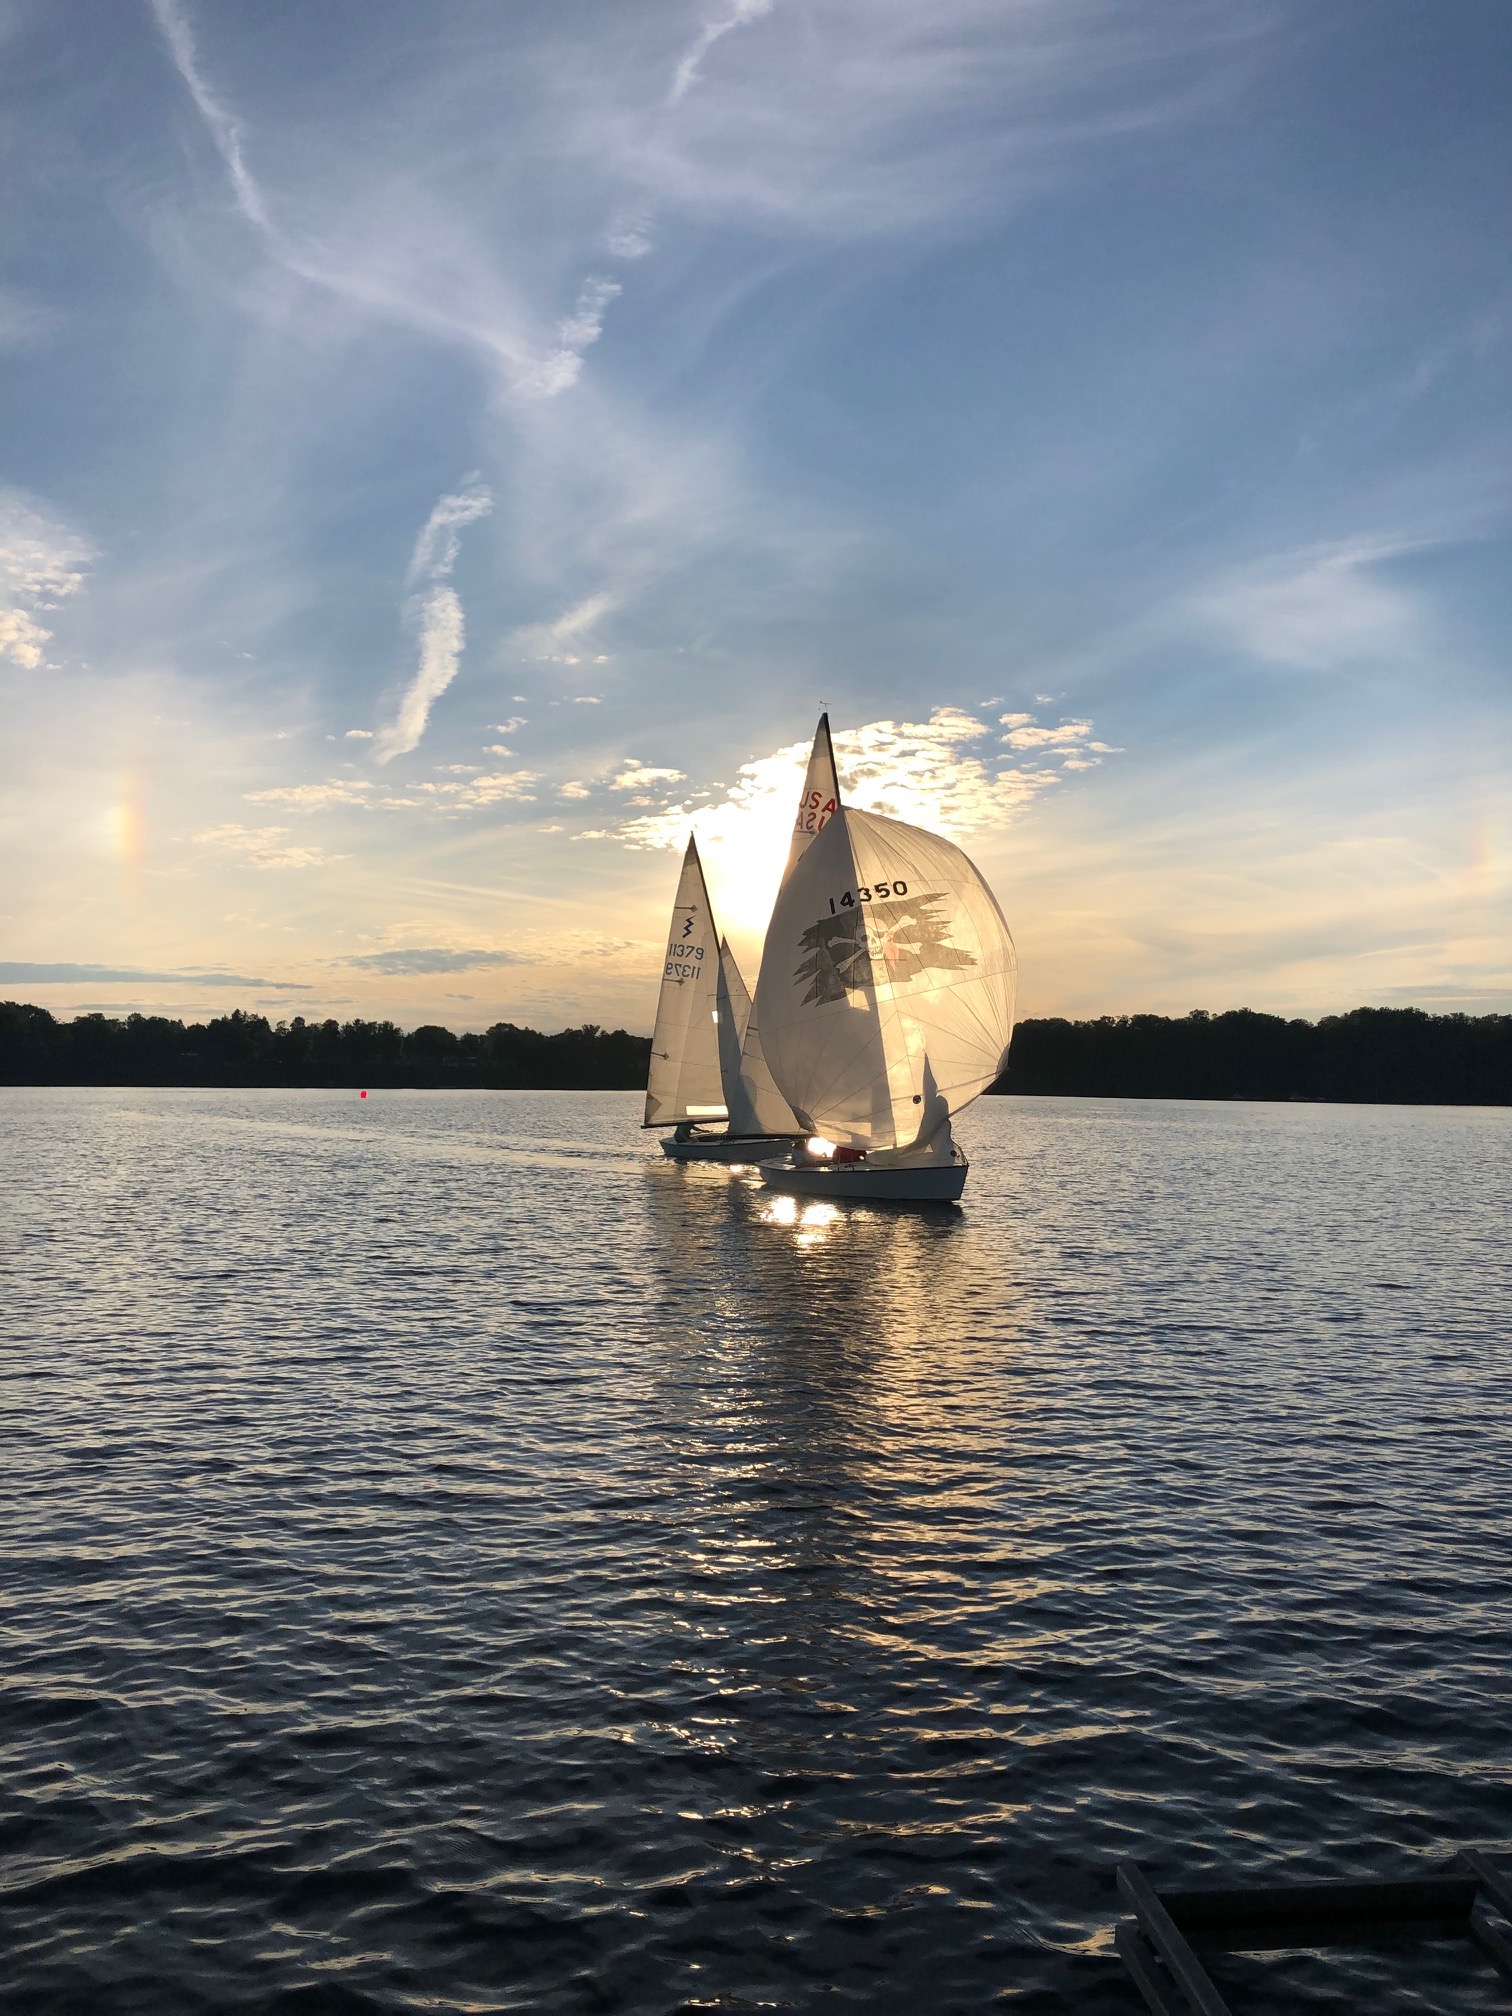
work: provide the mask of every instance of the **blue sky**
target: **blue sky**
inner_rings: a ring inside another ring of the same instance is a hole
[[[650,1023],[664,914],[690,823],[705,841],[714,896],[752,969],[805,743],[825,701],[853,796],[952,832],[990,874],[1020,945],[1024,1013],[1256,1006],[1309,1015],[1367,1002],[1512,1007],[1509,360],[1512,356],[1512,16],[1500,0],[1359,6],[1248,0],[708,0],[708,5],[258,0],[4,0],[0,24],[6,214],[0,282],[0,688],[4,705],[0,991],[54,1006],[366,1014],[476,1026],[498,1019]]]

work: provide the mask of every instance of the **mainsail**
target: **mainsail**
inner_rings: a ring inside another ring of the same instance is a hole
[[[798,1134],[803,1128],[777,1086],[764,1056],[758,1019],[753,1007],[747,1011],[738,1068],[732,1073],[727,1066],[724,1083],[729,1116],[728,1133],[736,1137]],[[823,713],[818,724],[797,809],[783,876],[784,885],[808,848],[839,810],[839,791],[828,714]]]
[[[810,840],[783,883],[769,927],[752,1017],[777,1088],[806,1128],[840,1144],[871,1151],[921,1146],[1000,1074],[1012,1033],[1016,959],[1010,934],[991,891],[964,852],[935,835],[895,820],[841,806]]]
[[[828,716],[826,711],[820,717],[811,751],[783,874],[784,884],[810,845],[839,809],[839,790]]]
[[[726,1106],[720,1070],[718,1008],[719,943],[695,839],[689,838],[673,911],[653,1037],[644,1120],[645,1127],[725,1117]]]

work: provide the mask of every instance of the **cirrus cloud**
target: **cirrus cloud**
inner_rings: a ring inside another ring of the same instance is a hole
[[[292,870],[322,866],[346,858],[328,853],[317,847],[287,845],[289,829],[281,826],[253,828],[232,822],[200,832],[194,836],[198,845],[241,857],[257,869]]]
[[[18,492],[0,490],[0,656],[24,670],[41,670],[53,632],[39,617],[53,610],[82,587],[92,553],[86,542]]]
[[[462,604],[449,579],[459,556],[461,530],[493,510],[493,496],[476,476],[459,491],[441,496],[417,539],[410,567],[410,579],[428,581],[429,587],[409,605],[419,638],[419,660],[416,672],[401,697],[393,720],[377,737],[374,750],[380,764],[416,749],[425,732],[433,706],[456,677],[465,641],[465,622]]]

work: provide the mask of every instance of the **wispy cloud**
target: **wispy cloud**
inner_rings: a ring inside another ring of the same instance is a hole
[[[370,973],[392,976],[414,976],[448,974],[495,967],[505,967],[529,962],[529,955],[511,949],[489,948],[457,949],[431,947],[427,948],[402,948],[347,957],[331,962],[340,966]]]
[[[195,839],[198,845],[242,857],[254,868],[274,870],[297,870],[327,865],[346,857],[329,854],[319,847],[288,845],[289,828],[278,826],[251,828],[240,824],[228,823],[197,833]]]
[[[774,0],[735,0],[735,4],[722,16],[706,24],[677,64],[670,93],[670,101],[674,103],[683,98],[697,80],[703,59],[716,42],[737,28],[769,14]]]
[[[57,312],[38,300],[10,286],[0,286],[0,348],[21,348],[38,343],[59,328],[62,319]]]
[[[53,631],[39,619],[81,588],[92,553],[84,541],[15,491],[0,490],[0,657],[27,671],[41,669]]]
[[[559,324],[557,347],[518,382],[520,391],[547,399],[555,396],[576,384],[582,372],[583,353],[601,337],[607,305],[623,291],[619,283],[603,277],[591,277],[584,282],[573,313]]]
[[[647,765],[636,759],[626,759],[623,767],[610,779],[610,788],[617,791],[642,790],[649,786],[682,781],[686,773],[679,769]]]
[[[526,626],[511,634],[510,646],[520,657],[541,662],[574,666],[596,657],[586,647],[584,641],[615,606],[615,599],[610,593],[600,590],[577,601],[561,616],[550,622]],[[592,704],[596,696],[579,696],[585,704]]]
[[[813,0],[801,7],[774,8],[758,0],[737,0],[706,23],[677,61],[661,118],[634,117],[598,75],[578,82],[583,119],[597,119],[580,143],[611,154],[619,174],[654,210],[792,226],[805,234],[904,232],[963,207],[1011,208],[1093,147],[1178,122],[1239,83],[1257,40],[1276,26],[1276,11],[1259,0],[1178,0],[1155,17],[1129,13],[1097,0],[938,0],[926,9],[902,0]],[[724,36],[760,19],[764,32],[741,40],[740,59],[705,77],[703,59]]]
[[[421,801],[454,812],[476,810],[512,801],[532,802],[535,796],[534,786],[541,781],[539,772],[527,770],[479,774],[464,781],[426,782],[408,787]]]
[[[375,787],[368,781],[335,778],[322,783],[269,787],[243,794],[249,803],[280,803],[307,810],[322,809],[334,806],[353,806],[369,808],[375,803]]]
[[[179,73],[226,168],[239,207],[249,222],[265,233],[272,233],[273,227],[264,198],[246,163],[242,126],[207,81],[200,67],[190,20],[178,0],[151,0],[153,14]]]
[[[461,490],[444,495],[438,500],[417,539],[410,565],[410,582],[443,579],[452,573],[460,552],[460,533],[468,525],[488,515],[493,509],[493,496],[481,478],[474,474],[465,479]]]
[[[1422,548],[1424,541],[1361,538],[1289,553],[1228,574],[1196,599],[1198,617],[1225,634],[1257,660],[1321,672],[1364,660],[1396,657],[1420,636],[1420,612],[1416,599],[1385,573],[1391,562]]]
[[[1014,749],[1044,748],[1061,748],[1085,742],[1091,733],[1091,722],[1084,720],[1067,721],[1055,726],[1044,726],[1031,723],[1033,718],[1023,713],[999,717],[1009,731],[1000,739]]]
[[[511,801],[532,802],[542,775],[535,770],[487,771],[474,764],[445,765],[442,778],[413,782],[398,791],[385,791],[371,781],[359,778],[335,778],[320,782],[267,787],[243,794],[248,803],[285,805],[304,813],[350,808],[372,813],[425,810],[453,813],[481,809]],[[221,828],[226,835],[243,833],[243,828]],[[286,829],[262,829],[277,834]]]
[[[136,967],[67,962],[10,962],[0,962],[0,984],[154,983],[213,988],[262,988],[280,991],[313,991],[307,983],[277,980],[224,971],[201,971],[189,969],[157,970]]]
[[[770,509],[704,415],[697,425],[600,381],[587,399],[583,362],[622,283],[597,270],[604,255],[636,260],[689,226],[758,231],[765,276],[812,261],[818,241],[909,235],[947,218],[1013,209],[1102,147],[1184,119],[1237,81],[1274,12],[1267,0],[1178,0],[1149,21],[1102,0],[936,0],[814,0],[800,8],[743,0],[714,5],[679,53],[664,18],[625,8],[597,16],[591,57],[569,16],[548,15],[531,35],[507,11],[457,53],[443,34],[414,51],[423,73],[399,110],[378,99],[330,126],[280,127],[259,180],[250,167],[249,127],[200,54],[186,0],[153,0],[163,39],[270,259],[302,282],[339,298],[354,319],[396,322],[485,362],[498,406],[520,432],[510,464],[522,541],[538,583],[576,600],[601,592],[621,606],[713,550],[802,568],[828,528]],[[456,597],[429,596],[412,699],[383,744],[388,758],[413,744],[434,694],[453,678],[465,628]],[[301,289],[268,287],[266,313],[318,329],[332,319],[309,311]],[[465,107],[487,102],[494,132],[486,152],[466,144]],[[550,229],[527,229],[547,173],[562,216]],[[562,314],[562,275],[576,271],[575,299]]]
[[[400,699],[395,718],[375,739],[375,753],[380,764],[414,750],[424,735],[434,703],[456,678],[465,641],[465,622],[462,604],[449,579],[459,556],[461,529],[492,511],[493,498],[487,487],[474,477],[458,492],[441,496],[416,542],[409,579],[430,583],[412,605],[419,638],[419,662],[413,678]]]

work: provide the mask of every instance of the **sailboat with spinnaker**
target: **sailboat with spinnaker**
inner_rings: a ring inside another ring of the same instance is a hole
[[[786,1156],[761,1162],[761,1178],[769,1188],[802,1196],[923,1202],[959,1200],[969,1165],[952,1138],[952,1117],[988,1088],[1005,1066],[1013,1025],[1017,954],[993,892],[963,850],[921,827],[838,804],[790,870],[777,899],[765,943],[754,1008],[772,1080],[808,1135]]]

